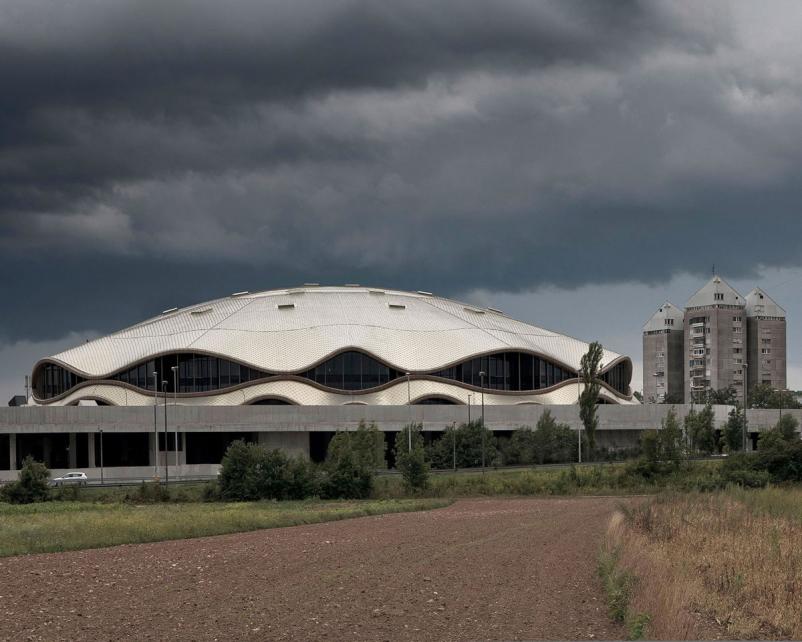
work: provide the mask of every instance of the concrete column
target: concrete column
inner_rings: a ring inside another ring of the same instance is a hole
[[[90,431],[87,435],[88,455],[88,467],[92,468],[96,467],[95,442],[95,433]]]
[[[77,467],[77,434],[73,432],[69,434],[69,443],[68,460],[68,464],[69,468],[73,469]]]
[[[17,470],[17,464],[16,433],[9,433],[9,460],[10,464],[9,469],[12,471]]]
[[[179,466],[186,466],[186,433],[179,433],[179,441],[182,442],[182,447],[178,454],[178,458]]]
[[[156,434],[150,431],[149,436],[149,465],[152,467],[157,465],[158,459],[158,439]]]

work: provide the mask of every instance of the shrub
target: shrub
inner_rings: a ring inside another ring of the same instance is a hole
[[[735,484],[747,488],[758,488],[765,487],[771,481],[771,477],[768,471],[764,470],[757,470],[750,468],[730,468],[723,469],[721,474],[723,482]]]
[[[479,419],[466,424],[462,424],[457,428],[452,427],[445,430],[440,438],[429,446],[427,450],[428,459],[434,468],[444,469],[451,468],[453,464],[453,453],[456,448],[456,466],[460,468],[479,467],[482,463],[482,445],[484,436],[485,458],[486,465],[497,465],[501,459],[497,444],[497,440],[490,430],[483,427]]]
[[[263,450],[255,444],[249,444],[242,440],[236,440],[230,444],[222,460],[219,478],[221,496],[224,500],[235,501],[251,501],[259,499],[258,469]]]
[[[205,502],[221,501],[220,485],[215,481],[208,481],[203,487],[201,494],[201,500]]]
[[[802,481],[802,440],[793,442],[775,438],[774,443],[760,447],[755,455],[756,469],[767,471],[771,477],[772,482],[797,482]]]
[[[402,474],[404,481],[404,485],[407,491],[416,491],[425,489],[428,485],[429,475],[429,466],[425,459],[425,454],[421,424],[412,424],[407,426],[396,435],[395,446],[396,467]],[[410,452],[410,437],[412,448]]]
[[[329,445],[327,455],[337,460],[345,450],[349,451],[351,457],[355,459],[356,465],[374,470],[386,468],[385,451],[385,441],[383,433],[379,431],[375,423],[366,425],[364,421],[360,421],[356,431],[350,431],[338,432],[332,439]]]
[[[731,410],[724,428],[722,437],[724,444],[729,452],[733,453],[742,450],[743,444],[744,418],[744,413],[740,407],[736,407]]]
[[[30,455],[24,459],[17,481],[8,484],[0,489],[0,498],[10,503],[19,504],[47,501],[49,497],[49,491],[48,487],[50,475],[50,471],[43,463],[35,461]]]
[[[691,410],[685,418],[685,432],[688,439],[691,452],[707,455],[711,454],[716,448],[716,441],[714,423],[714,415],[711,404],[707,404],[702,411],[698,412]]]
[[[350,448],[340,448],[335,455],[330,454],[325,466],[325,473],[321,489],[323,498],[361,499],[369,497],[372,491],[374,479],[374,469],[365,466]]]
[[[226,500],[243,501],[252,501],[262,499],[304,499],[318,494],[319,489],[317,468],[302,456],[290,457],[279,449],[267,450],[259,445],[236,441],[230,445],[223,459],[219,481],[219,496]],[[204,498],[214,498],[215,490],[204,491]]]
[[[298,456],[288,459],[287,476],[288,484],[286,494],[287,499],[303,499],[320,495],[320,482],[318,470],[314,463],[299,454]]]
[[[166,502],[170,501],[171,497],[169,489],[161,484],[157,478],[156,480],[148,482],[143,481],[134,491],[128,493],[124,496],[125,501],[137,503],[151,503]]]
[[[505,465],[526,465],[534,463],[535,459],[535,443],[534,434],[531,428],[527,426],[522,426],[513,432],[509,439],[502,442],[500,446],[503,461]]]
[[[288,466],[289,461],[287,456],[282,450],[266,450],[262,447],[255,445],[256,470],[255,474],[256,484],[256,498],[261,499],[285,499],[290,484]]]
[[[567,424],[557,422],[547,409],[539,419],[533,432],[534,444],[534,464],[575,462],[577,456],[577,435]],[[583,452],[590,452],[589,444],[583,444]],[[587,437],[587,433],[583,433],[583,442]]]

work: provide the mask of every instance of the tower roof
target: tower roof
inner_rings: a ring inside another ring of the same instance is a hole
[[[714,275],[711,279],[688,300],[686,304],[686,308],[692,308],[705,307],[718,305],[745,306],[745,299],[731,286],[718,275]]]
[[[746,297],[746,312],[748,317],[786,317],[785,310],[781,307],[760,288],[755,288],[750,291]]]
[[[643,332],[649,332],[674,328],[681,331],[683,326],[684,312],[675,306],[670,302],[666,301],[652,316],[643,327]]]

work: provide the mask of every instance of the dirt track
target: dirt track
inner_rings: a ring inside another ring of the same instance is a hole
[[[570,499],[466,500],[437,511],[391,515],[207,538],[68,553],[0,559],[0,638],[5,639],[300,639],[357,639],[361,640],[444,639],[620,638],[624,632],[609,620],[595,569],[599,541],[616,499]]]

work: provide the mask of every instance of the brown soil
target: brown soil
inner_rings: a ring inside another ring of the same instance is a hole
[[[64,553],[0,559],[0,639],[164,640],[283,639],[433,640],[622,638],[623,630],[609,619],[595,566],[600,542],[617,500],[607,498],[466,500],[441,510],[391,515],[206,538]]]

